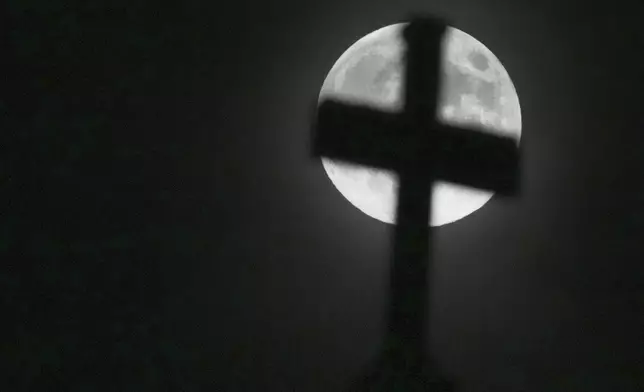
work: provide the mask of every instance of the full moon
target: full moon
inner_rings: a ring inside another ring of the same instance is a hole
[[[426,114],[446,123],[482,126],[485,131],[514,137],[518,145],[521,134],[521,114],[518,96],[510,77],[497,57],[483,44],[465,32],[450,26],[445,33],[442,49],[442,73],[438,112]],[[317,101],[329,98],[368,105],[386,111],[394,112],[402,110],[401,86],[404,63],[405,44],[401,34],[406,24],[402,23],[384,27],[369,34],[358,40],[343,53],[326,76]],[[369,216],[385,223],[394,224],[398,177],[392,172],[322,157],[322,164],[329,178],[340,193],[357,208]],[[490,200],[494,193],[436,180],[433,185],[430,226],[440,226],[462,219],[480,208]]]

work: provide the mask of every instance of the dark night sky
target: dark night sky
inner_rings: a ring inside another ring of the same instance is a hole
[[[640,25],[644,7],[636,1],[617,0],[595,6],[583,1],[347,1],[301,2],[237,0],[226,5],[189,0],[171,7],[132,2],[126,7],[87,2],[77,8],[23,1],[8,1],[9,55],[2,55],[11,68],[4,88],[0,175],[2,201],[2,301],[10,331],[3,347],[3,366],[16,390],[86,390],[91,386],[97,390],[338,391],[374,356],[384,328],[390,227],[363,214],[342,197],[327,178],[319,161],[309,156],[310,110],[326,74],[340,54],[357,39],[380,27],[401,21],[410,11],[436,13],[486,44],[504,64],[520,96],[523,121],[523,192],[519,200],[494,200],[468,218],[436,230],[431,353],[463,391],[637,391],[644,385],[644,213],[644,147],[641,106],[644,83],[644,33]]]

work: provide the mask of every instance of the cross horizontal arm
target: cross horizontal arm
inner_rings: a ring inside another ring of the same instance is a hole
[[[363,105],[358,105],[332,100],[325,100],[320,105],[317,111],[317,117],[314,121],[312,149],[315,156],[325,156],[329,158],[349,161],[353,163],[386,169],[393,169],[401,156],[400,143],[400,134],[397,132],[400,128],[399,114],[380,111]]]
[[[436,142],[436,146],[430,146],[425,155],[434,156],[432,163],[436,177],[443,180],[495,192],[502,195],[513,195],[517,193],[519,186],[519,151],[517,142],[514,138],[487,133],[474,127],[466,127],[443,124],[435,124],[433,138]]]

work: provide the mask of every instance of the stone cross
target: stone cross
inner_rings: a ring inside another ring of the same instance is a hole
[[[438,179],[493,191],[504,196],[518,192],[519,154],[515,139],[482,132],[478,129],[439,123],[436,117],[441,68],[442,44],[447,25],[444,21],[428,17],[412,17],[402,33],[406,46],[403,92],[404,105],[401,113],[388,113],[369,107],[326,99],[318,106],[313,125],[312,154],[393,171],[398,175],[399,183],[396,223],[393,227],[393,246],[390,279],[390,298],[387,329],[382,355],[372,372],[354,386],[352,390],[452,390],[448,382],[438,382],[439,376],[425,353],[429,338],[427,314],[429,308],[431,252],[431,231],[428,225],[431,209],[432,181]]]

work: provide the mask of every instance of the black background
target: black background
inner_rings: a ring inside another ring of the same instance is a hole
[[[339,391],[374,356],[383,331],[390,228],[355,209],[332,185],[318,160],[309,157],[310,111],[328,70],[348,46],[372,30],[403,20],[410,11],[441,15],[488,46],[505,65],[519,94],[523,120],[523,194],[518,200],[493,200],[467,219],[436,229],[431,353],[463,391],[636,391],[644,385],[644,267],[642,255],[644,228],[644,170],[641,105],[644,82],[642,3],[622,0],[596,3],[578,1],[287,1],[182,2],[171,6],[133,1],[125,5],[84,2],[76,5],[16,0],[7,2],[3,26],[10,46],[1,56],[8,68],[3,85],[0,178],[3,325],[10,327],[2,348],[6,390],[96,390]]]

